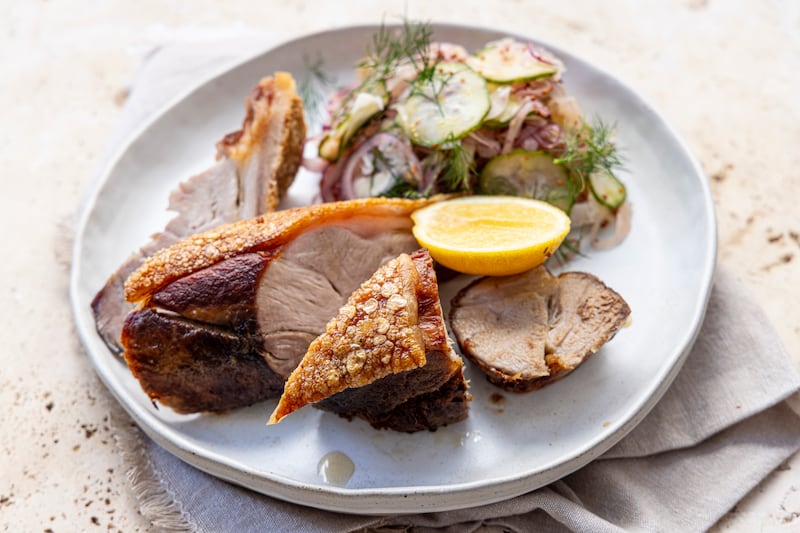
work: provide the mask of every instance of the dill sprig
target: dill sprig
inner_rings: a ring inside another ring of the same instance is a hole
[[[598,117],[590,123],[583,121],[579,127],[565,136],[565,147],[563,153],[553,161],[558,164],[562,164],[581,182],[575,186],[580,186],[581,191],[589,176],[596,170],[602,169],[612,173],[623,166],[623,159],[617,147],[613,141],[614,131],[613,125],[606,124]]]
[[[312,124],[321,124],[323,120],[323,112],[328,94],[335,83],[335,78],[324,70],[324,60],[320,54],[317,54],[316,58],[312,59],[305,55],[303,56],[304,68],[304,75],[299,87],[299,92],[307,118],[308,122]]]
[[[412,180],[409,177],[411,170],[406,168],[407,172],[400,172],[403,168],[387,157],[381,149],[377,147],[371,150],[371,154],[373,158],[372,171],[370,178],[372,180],[374,179],[375,175],[381,172],[387,172],[391,177],[393,182],[402,181],[410,182]]]
[[[361,82],[348,91],[331,122],[335,124],[346,117],[354,99],[362,92],[384,94],[386,81],[390,79],[403,64],[411,64],[417,73],[429,77],[427,59],[430,54],[430,45],[433,31],[429,24],[404,19],[401,27],[389,27],[382,23],[378,31],[373,34],[365,55],[356,65],[362,76]]]
[[[394,182],[392,186],[382,192],[379,196],[414,199],[424,196],[419,191],[415,184],[403,179],[399,179]]]
[[[372,37],[371,43],[368,47],[366,57],[357,65],[369,73],[365,82],[383,81],[390,77],[400,65],[407,62],[413,65],[419,76],[424,73],[426,77],[432,77],[429,66],[430,45],[433,31],[429,24],[420,22],[414,22],[404,19],[401,29],[389,28],[383,23],[380,28]]]
[[[445,192],[471,192],[474,186],[472,178],[476,175],[476,165],[473,151],[465,148],[462,143],[454,138],[451,133],[446,142],[439,148],[439,152],[442,156],[443,171],[438,180],[441,184]]]
[[[440,62],[437,57],[431,63],[430,70],[426,69],[423,73],[418,75],[411,85],[409,93],[409,97],[416,96],[420,97],[434,104],[441,115],[444,116],[445,114],[442,104],[443,103],[442,94],[450,81],[457,73],[455,72],[436,74],[436,67]]]
[[[588,256],[581,251],[581,242],[584,235],[580,234],[576,236],[567,236],[556,251],[554,252],[553,256],[560,264],[564,264],[574,257],[578,256],[586,258]]]
[[[414,69],[415,75],[410,92],[426,96],[430,96],[421,88],[426,87],[433,89],[434,97],[441,91],[441,87],[436,90],[437,85],[443,86],[440,80],[438,84],[435,76],[438,59],[431,57],[431,39],[434,32],[428,23],[404,20],[400,28],[391,28],[382,24],[380,28],[372,37],[371,43],[367,49],[367,56],[357,65],[366,75],[361,84],[350,94],[355,94],[364,90],[368,90],[376,85],[382,84],[395,75],[399,68],[409,65]]]

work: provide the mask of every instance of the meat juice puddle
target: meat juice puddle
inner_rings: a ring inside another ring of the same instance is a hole
[[[325,483],[338,486],[345,486],[354,473],[355,467],[353,461],[346,455],[339,451],[332,451],[323,456],[318,463],[317,468],[317,472],[322,478]]]
[[[479,443],[483,438],[481,432],[477,430],[467,431],[461,431],[445,427],[443,428],[438,428],[433,437],[437,445],[443,445],[455,448],[460,447],[464,447],[472,443]]]

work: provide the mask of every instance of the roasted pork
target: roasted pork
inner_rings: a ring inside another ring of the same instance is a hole
[[[306,129],[304,123],[302,102],[297,94],[294,80],[288,73],[278,72],[275,76],[262,79],[254,88],[246,103],[246,115],[241,129],[224,137],[217,145],[217,161],[212,167],[180,184],[170,197],[169,209],[177,213],[161,233],[154,235],[150,242],[132,254],[129,258],[109,279],[93,300],[92,306],[98,332],[112,351],[121,353],[120,336],[124,318],[132,308],[123,298],[123,285],[125,278],[140,266],[145,258],[187,236],[232,222],[275,210],[299,168]]]
[[[614,336],[630,315],[630,308],[623,298],[593,275],[581,272],[566,272],[554,278],[544,265],[515,276],[480,278],[461,290],[453,300],[449,316],[451,328],[463,353],[483,371],[491,382],[509,391],[524,392],[540,388],[567,375]]]
[[[425,429],[429,430],[462,420],[467,416],[469,395],[463,375],[461,358],[452,350],[448,340],[438,294],[438,287],[432,261],[426,250],[420,250],[411,255],[402,254],[382,267],[356,290],[327,325],[324,333],[314,340],[299,365],[289,377],[279,403],[269,421],[275,423],[292,412],[310,403],[348,418],[361,417],[375,427],[411,432]]]
[[[283,382],[299,364],[313,339],[325,331],[325,326],[352,293],[382,265],[403,253],[419,248],[411,233],[410,213],[430,201],[375,198],[286,209],[192,236],[152,255],[125,282],[125,296],[137,308],[126,317],[121,339],[127,364],[151,398],[180,412],[223,411],[280,396]]]

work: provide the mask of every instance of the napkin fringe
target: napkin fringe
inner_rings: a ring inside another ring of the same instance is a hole
[[[146,445],[141,432],[132,422],[116,424],[115,439],[121,454],[126,476],[135,498],[139,505],[139,511],[144,518],[161,531],[180,533],[194,533],[198,530],[192,523],[176,497],[154,466],[146,452]]]

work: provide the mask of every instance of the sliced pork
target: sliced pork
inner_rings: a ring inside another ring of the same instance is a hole
[[[128,366],[151,398],[180,412],[221,411],[280,396],[283,382],[297,366],[313,339],[325,331],[325,326],[353,292],[383,264],[403,253],[419,248],[411,233],[410,213],[430,201],[374,198],[284,210],[224,226],[190,237],[154,254],[126,280],[125,295],[137,308],[126,317],[121,341]]]
[[[567,375],[614,336],[630,315],[630,308],[623,298],[592,274],[578,272],[568,272],[555,277],[542,266],[517,276],[480,278],[466,287],[453,299],[450,312],[450,324],[462,353],[484,371],[491,382],[509,391],[524,392],[539,388]]]
[[[109,279],[93,300],[92,305],[98,332],[112,351],[121,352],[120,335],[124,318],[132,308],[123,298],[123,284],[128,275],[138,268],[145,258],[187,236],[225,224],[275,210],[293,179],[300,165],[305,132],[302,102],[297,94],[294,79],[287,73],[277,72],[275,76],[262,79],[254,88],[246,104],[246,115],[241,129],[228,135],[217,144],[217,161],[212,167],[180,184],[170,197],[169,209],[177,214],[163,231],[130,257]]]
[[[279,403],[269,421],[274,423],[303,406],[313,404],[347,418],[361,417],[376,427],[409,432],[428,429],[463,420],[467,415],[469,397],[462,371],[462,362],[449,345],[438,295],[438,288],[431,258],[425,249],[411,255],[403,254],[382,267],[356,290],[327,325],[325,332],[314,340],[299,365],[289,377]]]

